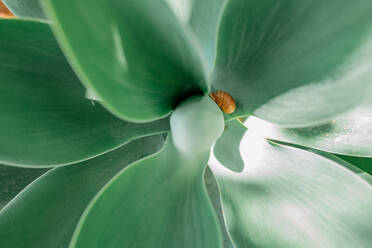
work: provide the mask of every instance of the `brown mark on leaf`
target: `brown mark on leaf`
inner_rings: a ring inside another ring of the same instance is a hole
[[[4,2],[0,1],[0,18],[10,18],[15,17],[10,11],[3,3]]]
[[[222,91],[216,91],[212,93],[211,92],[210,96],[216,103],[221,109],[224,113],[229,114],[233,113],[235,111],[236,107],[235,101],[234,100],[232,96],[226,92]]]

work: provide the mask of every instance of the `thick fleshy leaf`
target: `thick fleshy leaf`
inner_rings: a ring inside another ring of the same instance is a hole
[[[372,100],[368,100],[354,109],[346,113],[336,117],[328,123],[322,125],[304,128],[281,128],[270,123],[254,117],[248,118],[245,124],[249,129],[260,135],[272,139],[292,143],[333,153],[356,156],[367,157],[372,157]]]
[[[229,0],[225,7],[219,28],[218,36],[216,64],[213,79],[215,89],[227,91],[235,98],[237,106],[236,112],[232,116],[254,115],[268,121],[287,127],[301,127],[322,123],[339,114],[355,106],[372,93],[372,37],[372,6],[369,0],[350,1],[346,0],[308,1],[286,0],[282,1],[272,0],[257,1],[251,0]]]
[[[213,208],[208,198],[208,194],[205,187],[203,177],[204,171],[208,158],[208,151],[191,157],[179,153],[174,146],[170,135],[164,147],[159,153],[133,164],[115,177],[105,186],[90,204],[83,215],[75,232],[70,247],[145,247],[162,248],[167,247],[190,248],[221,247],[222,243],[219,227]]]
[[[205,79],[204,68],[198,54],[194,48],[193,43],[168,5],[163,1],[142,0],[112,1],[101,0],[92,2],[68,0],[46,0],[49,16],[55,22],[54,29],[62,47],[77,73],[85,85],[97,94],[106,108],[116,115],[126,120],[142,122],[160,118],[170,113],[179,102],[193,94],[207,92],[209,88]]]
[[[28,18],[32,18],[45,19],[45,16],[43,12],[41,7],[40,0],[2,0],[5,4],[17,17]]]
[[[30,183],[47,171],[47,169],[21,168],[0,165],[0,210],[11,200],[22,190]]]
[[[223,247],[226,248],[235,248],[228,234],[223,216],[220,194],[216,180],[213,174],[209,168],[208,166],[205,171],[205,173],[204,178],[206,187],[213,206],[215,211],[216,211],[223,237]]]
[[[214,146],[214,154],[219,161],[227,168],[233,171],[238,172],[243,171],[244,163],[241,157],[239,147],[240,149],[240,143],[243,136],[246,130],[238,120],[232,120],[225,123],[225,129],[223,134],[217,141]]]
[[[215,59],[216,47],[217,27],[219,23],[220,16],[225,2],[225,0],[194,0],[192,6],[190,15],[189,24],[201,45],[203,52],[208,64],[208,70],[212,70],[214,63]]]
[[[58,47],[48,25],[44,23],[11,19],[13,20],[0,20],[0,75],[1,79],[0,100],[0,163],[19,166],[51,166],[72,163],[93,157],[118,147],[135,138],[169,130],[169,119],[143,124],[128,123],[113,116],[98,104],[85,98],[85,90],[72,71]]]
[[[301,247],[346,248],[350,247],[369,248],[372,241],[371,235],[372,231],[372,187],[357,174],[332,160],[308,151],[290,147],[270,144],[266,140],[247,131],[244,135],[240,146],[240,150],[244,163],[244,169],[240,174],[227,169],[213,156],[210,160],[209,165],[217,179],[221,193],[225,218],[229,232],[234,243],[238,247],[250,247],[254,248],[275,247],[280,248]]]
[[[127,165],[143,157],[158,151],[162,147],[163,141],[160,134],[136,140],[102,156],[83,162],[77,165],[67,166],[54,168],[41,177],[28,187],[3,209],[0,213],[0,233],[1,247],[34,248],[67,247],[81,215],[89,203],[100,189],[117,173]]]

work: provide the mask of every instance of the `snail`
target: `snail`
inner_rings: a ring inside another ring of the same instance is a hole
[[[224,113],[229,114],[233,113],[235,111],[236,107],[235,102],[233,98],[229,93],[222,91],[216,91],[212,93],[211,92],[210,96],[216,103]]]

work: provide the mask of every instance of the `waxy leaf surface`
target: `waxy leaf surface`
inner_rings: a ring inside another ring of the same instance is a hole
[[[371,235],[372,231],[372,187],[360,175],[329,159],[311,152],[290,147],[270,144],[266,140],[247,131],[241,141],[240,150],[244,163],[244,170],[239,174],[226,168],[213,156],[208,163],[216,178],[219,185],[227,228],[236,247],[269,248],[313,247],[334,248],[347,248],[352,247],[369,248],[372,241]]]
[[[254,115],[268,121],[287,127],[301,127],[323,123],[338,114],[346,111],[363,101],[372,91],[372,22],[372,6],[370,0],[331,0],[327,1],[267,0],[260,1],[250,0],[230,0],[226,4],[218,31],[217,53],[215,69],[213,75],[213,88],[230,93],[236,101],[237,109],[233,116],[241,116]]]
[[[85,90],[67,63],[46,23],[12,19],[14,20],[0,20],[0,71],[1,79],[0,102],[0,163],[18,166],[51,166],[72,163],[93,157],[118,147],[135,138],[169,130],[169,118],[152,123],[136,124],[123,121],[113,116],[98,103],[85,98]]]
[[[302,128],[281,128],[276,125],[270,123],[254,117],[249,117],[245,123],[246,127],[259,135],[260,135],[266,138],[292,143],[333,153],[347,155],[365,157],[372,157],[372,100],[368,100],[346,113],[337,116],[327,123],[317,126]]]
[[[99,97],[106,108],[117,116],[130,121],[142,122],[157,119],[170,113],[180,101],[195,93],[208,92],[209,88],[205,80],[204,67],[199,57],[200,55],[194,47],[194,43],[168,5],[163,1],[141,0],[113,1],[101,0],[96,1],[52,0],[47,0],[48,13],[51,20],[55,21],[54,30],[66,55],[83,83]]]
[[[0,210],[11,200],[22,190],[29,184],[48,170],[46,169],[22,168],[0,165]]]
[[[68,247],[71,238],[80,217],[89,203],[100,189],[114,176],[125,167],[129,164],[135,161],[160,150],[163,144],[163,141],[160,135],[156,135],[135,140],[111,152],[76,165],[58,167],[51,170],[31,184],[0,212],[0,233],[1,247],[34,248]]]
[[[225,0],[193,0],[192,3],[190,17],[188,21],[189,24],[197,38],[200,44],[206,60],[208,65],[208,71],[212,70],[214,65],[215,58],[216,52],[216,44],[217,30],[220,18],[221,13],[225,2]]]
[[[70,247],[113,247],[146,247],[161,248],[168,247],[189,248],[222,247],[222,240],[217,220],[206,190],[203,177],[205,166],[210,155],[206,152],[190,157],[185,156],[177,151],[170,136],[168,138],[164,148],[158,153],[135,163],[121,172],[106,185],[95,198],[85,212],[80,221],[73,238]]]
[[[227,168],[233,171],[238,172],[242,171],[244,167],[244,163],[241,157],[240,150],[240,143],[243,136],[246,130],[238,120],[232,120],[225,123],[225,129],[223,134],[215,143],[213,152],[217,159]]]

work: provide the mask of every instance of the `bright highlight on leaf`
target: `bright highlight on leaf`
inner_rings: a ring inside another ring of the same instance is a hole
[[[329,122],[322,125],[305,128],[281,128],[276,125],[270,123],[254,117],[249,117],[245,123],[248,129],[266,138],[292,143],[333,153],[353,156],[368,157],[372,157],[372,100],[369,99],[357,107],[346,113],[338,116]]]
[[[372,220],[372,211],[370,207],[372,203],[372,187],[359,176],[341,165],[333,161],[310,152],[288,147],[270,144],[266,140],[247,131],[242,138],[240,151],[244,162],[244,170],[240,173],[236,173],[225,168],[218,159],[212,157],[209,162],[210,167],[217,179],[221,193],[222,201],[226,223],[233,242],[238,247],[300,247],[308,248],[319,247],[331,248],[348,247],[367,247],[371,244]]]

